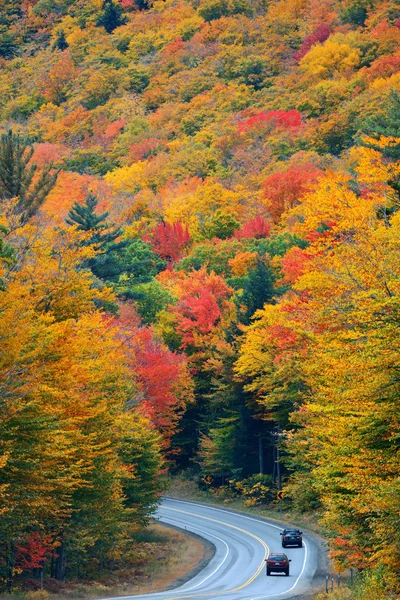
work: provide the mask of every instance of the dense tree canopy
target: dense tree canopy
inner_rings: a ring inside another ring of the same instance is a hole
[[[280,446],[286,502],[300,511],[318,509],[336,565],[378,572],[385,590],[400,591],[396,529],[399,517],[399,388],[398,383],[400,147],[400,11],[396,1],[338,0],[170,0],[38,1],[6,0],[0,19],[0,313],[2,349],[0,369],[0,532],[0,583],[10,586],[15,575],[44,567],[58,576],[123,547],[126,522],[144,522],[156,503],[161,470],[189,467],[224,492],[231,485],[237,493],[257,484],[261,501],[274,501],[276,488],[276,444]]]

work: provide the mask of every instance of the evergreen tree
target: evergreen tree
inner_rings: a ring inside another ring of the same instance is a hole
[[[102,10],[103,11],[98,20],[96,25],[103,26],[108,33],[112,33],[113,30],[122,25],[126,22],[126,18],[123,15],[123,11],[121,7],[118,3],[114,3],[113,0],[103,0]]]
[[[4,272],[5,268],[9,267],[14,264],[15,260],[15,251],[4,239],[7,234],[7,230],[4,226],[0,226],[0,291],[5,290],[5,283]]]
[[[37,176],[37,165],[30,162],[34,151],[33,147],[24,142],[19,134],[14,134],[11,130],[6,134],[2,134],[0,138],[0,203],[8,199],[17,198],[17,202],[13,210],[19,218],[20,224],[26,223],[38,210],[54,186],[56,182],[59,171],[53,168],[53,164],[49,163]]]
[[[136,0],[136,4],[140,10],[142,10],[150,8],[150,1],[148,0]]]
[[[58,49],[62,51],[66,50],[69,46],[68,42],[67,42],[64,30],[60,30],[57,35],[57,37],[53,45],[53,50]]]
[[[140,299],[145,302],[146,294],[144,290],[140,289],[140,284],[147,283],[166,267],[166,262],[153,252],[148,244],[140,240],[122,240],[116,241],[122,234],[121,228],[107,222],[108,212],[96,213],[98,201],[94,195],[89,194],[84,204],[75,203],[70,211],[66,222],[70,225],[75,225],[79,231],[91,232],[91,236],[83,244],[93,246],[97,255],[83,262],[82,267],[89,268],[97,278],[114,284],[115,292],[121,297],[132,299]]]
[[[97,197],[90,193],[86,199],[84,204],[75,203],[69,213],[66,222],[70,225],[75,225],[79,231],[91,232],[92,234],[83,244],[93,246],[96,253],[94,257],[87,260],[83,265],[91,270],[96,277],[103,280],[112,281],[116,281],[121,273],[125,271],[125,266],[121,258],[121,252],[129,244],[125,241],[114,242],[121,234],[121,228],[108,223],[106,220],[109,214],[107,210],[100,214],[96,214],[96,210],[98,203]]]
[[[387,103],[382,107],[382,111],[375,112],[374,115],[364,120],[361,126],[359,134],[366,134],[378,139],[382,136],[387,137],[400,138],[400,122],[399,118],[400,112],[400,93],[394,89],[390,91]],[[396,160],[400,160],[400,143],[381,148],[377,146],[380,151],[386,156]]]
[[[247,325],[255,312],[263,307],[266,302],[271,302],[273,296],[275,292],[274,287],[274,276],[271,267],[265,258],[259,257],[256,263],[255,268],[250,270],[245,276],[237,278],[233,278],[228,282],[234,287],[239,290],[236,298],[237,307],[246,306],[245,312],[241,316],[241,321]]]

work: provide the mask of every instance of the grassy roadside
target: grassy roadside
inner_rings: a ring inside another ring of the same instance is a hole
[[[44,581],[44,590],[34,589],[40,585],[38,580],[32,579],[24,582],[26,587],[24,591],[17,591],[11,595],[0,595],[0,600],[91,600],[95,599],[155,592],[170,588],[193,576],[194,572],[202,563],[206,563],[212,555],[213,551],[208,545],[203,543],[200,538],[154,522],[147,528],[141,532],[135,547],[135,561],[126,563],[112,571],[101,573],[93,580],[73,581],[61,582],[50,579]]]

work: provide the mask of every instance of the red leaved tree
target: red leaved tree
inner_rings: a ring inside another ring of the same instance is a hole
[[[234,232],[234,236],[238,239],[250,239],[254,238],[258,239],[267,238],[270,236],[271,227],[271,223],[260,215],[255,218],[251,220],[246,223],[239,229]]]
[[[276,223],[282,214],[286,211],[294,207],[301,198],[310,188],[312,184],[316,182],[318,177],[322,172],[311,164],[307,164],[300,167],[294,167],[286,171],[282,171],[268,176],[263,185],[264,195],[269,212]]]
[[[187,404],[193,400],[193,387],[185,355],[172,352],[167,346],[158,340],[151,328],[142,326],[133,305],[126,303],[120,306],[120,316],[116,319],[136,386],[136,400],[138,404],[138,410],[147,416],[161,435],[163,448],[167,455],[169,451],[171,439],[177,429],[181,413]]]
[[[178,222],[173,224],[161,222],[153,229],[150,235],[143,237],[143,241],[149,241],[154,252],[166,260],[171,265],[182,257],[183,251],[189,244],[191,240],[187,225],[185,226]]]
[[[322,23],[309,35],[304,39],[298,51],[294,52],[293,58],[298,62],[302,59],[315,44],[323,42],[327,40],[330,34],[330,29],[329,25]]]
[[[204,267],[201,270],[190,273],[185,280],[181,281],[180,299],[174,310],[178,323],[177,328],[183,337],[183,346],[195,344],[199,337],[210,334],[219,322],[223,313],[224,301],[227,300],[231,290],[222,277],[219,276],[214,273],[208,274]]]
[[[51,539],[51,536],[44,536],[44,537],[37,532],[32,532],[25,542],[16,546],[16,555],[15,568],[28,572],[34,569],[39,569],[43,568],[45,560],[52,555],[54,551],[54,540]]]
[[[304,273],[311,258],[308,252],[296,246],[289,249],[281,261],[284,282],[292,284],[296,282],[299,277]]]
[[[239,133],[242,133],[263,123],[268,123],[276,127],[287,129],[297,129],[302,126],[302,116],[297,110],[293,109],[288,111],[282,110],[271,110],[267,112],[261,112],[238,124]]]

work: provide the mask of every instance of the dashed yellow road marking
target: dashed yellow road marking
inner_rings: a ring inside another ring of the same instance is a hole
[[[197,597],[207,597],[227,594],[239,591],[252,583],[261,572],[265,566],[265,560],[269,553],[269,547],[261,538],[250,532],[241,528],[222,521],[196,514],[191,512],[178,509],[169,508],[164,506],[163,509],[196,517],[205,520],[220,524],[238,531],[253,538],[263,546],[265,553],[262,561],[254,574],[243,584],[235,588],[221,592],[217,592],[195,593],[187,595],[178,596],[179,600]],[[176,597],[169,597],[164,600],[176,600]]]

